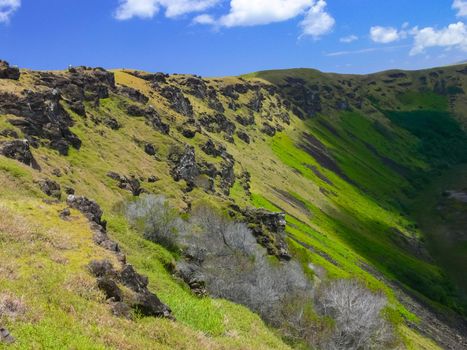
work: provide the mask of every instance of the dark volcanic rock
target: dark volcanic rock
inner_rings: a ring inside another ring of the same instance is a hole
[[[41,169],[33,156],[30,149],[29,142],[26,140],[14,140],[0,143],[0,154],[8,158],[16,160],[21,162],[35,169]]]
[[[269,123],[265,122],[264,121],[263,126],[261,129],[261,132],[267,135],[272,137],[273,136],[276,134],[276,128],[270,125]]]
[[[146,290],[146,291],[136,294],[136,299],[133,307],[143,314],[145,316],[152,316],[157,317],[172,318],[170,308],[166,305],[162,303],[158,297],[154,294]]]
[[[253,115],[251,115],[247,117],[242,116],[238,115],[236,117],[236,121],[242,125],[244,126],[253,125],[255,124],[255,119]]]
[[[190,187],[194,186],[196,178],[200,173],[200,170],[196,162],[195,152],[194,148],[190,146],[186,146],[184,151],[176,162],[172,169],[171,174],[175,181],[185,180]]]
[[[245,143],[250,144],[250,136],[245,132],[241,131],[237,131],[237,134],[238,138],[245,142]]]
[[[154,145],[149,143],[147,143],[144,145],[144,149],[145,153],[151,156],[155,156],[157,152],[156,153],[156,149]]]
[[[44,179],[46,180],[39,180],[38,184],[40,188],[46,195],[59,199],[61,198],[61,189],[60,185],[56,182],[52,180],[48,179]]]
[[[286,78],[286,84],[281,86],[281,89],[287,98],[291,100],[295,105],[293,109],[294,114],[295,114],[301,118],[305,117],[301,112],[296,106],[300,107],[304,111],[307,116],[313,116],[322,110],[321,101],[320,91],[319,86],[315,85],[308,85],[303,79],[297,78]]]
[[[147,277],[137,273],[133,266],[129,264],[126,264],[120,273],[119,277],[122,283],[129,288],[136,292],[142,292],[146,291],[149,282]]]
[[[288,250],[287,244],[285,242],[285,230],[286,226],[285,213],[276,213],[268,211],[264,209],[256,209],[248,208],[243,211],[243,214],[249,223],[249,226],[256,238],[259,244],[263,245],[267,249],[268,254],[277,256],[279,259],[288,261],[292,258]]]
[[[119,188],[130,191],[134,196],[138,196],[144,191],[141,187],[140,181],[134,176],[133,175],[129,177],[123,176],[118,174],[114,172],[108,172],[107,176],[119,182]]]
[[[221,156],[226,150],[224,145],[216,145],[210,138],[201,148],[205,154],[215,157]]]
[[[203,127],[205,127],[207,131],[217,133],[224,132],[228,135],[232,136],[236,129],[236,125],[228,119],[225,115],[221,114],[209,115],[211,114],[203,114],[199,119],[199,121]]]
[[[99,278],[102,277],[116,276],[116,272],[113,267],[112,263],[108,260],[104,259],[106,260],[95,260],[91,261],[88,265],[88,268],[92,275]]]
[[[220,173],[221,181],[221,188],[223,192],[226,196],[230,194],[230,190],[233,186],[235,182],[236,177],[235,176],[234,170],[235,160],[231,157],[226,157],[221,164],[221,169]]]
[[[107,299],[111,299],[118,302],[123,300],[123,295],[121,290],[118,286],[116,282],[108,276],[103,276],[105,277],[99,277],[97,280],[97,284],[99,289],[103,291],[105,294]]]
[[[88,219],[90,221],[105,228],[106,224],[102,219],[103,212],[99,205],[95,202],[87,198],[73,195],[68,195],[67,202],[68,206],[77,210],[84,214]]]
[[[185,97],[183,93],[179,88],[172,86],[166,86],[161,89],[160,94],[167,99],[169,103],[171,108],[175,111],[187,117],[193,117],[193,109],[191,104],[189,100]]]
[[[19,80],[20,76],[20,73],[19,68],[15,67],[10,67],[9,63],[5,61],[1,60],[0,61],[0,79],[4,79]]]
[[[138,71],[135,71],[131,72],[127,72],[130,74],[137,77],[153,83],[166,83],[168,78],[169,78],[169,75],[164,73],[159,72],[155,73],[147,73]]]
[[[31,140],[37,137],[49,140],[48,146],[59,151],[60,154],[67,155],[69,146],[79,149],[82,143],[77,136],[71,132],[69,128],[73,125],[73,120],[60,104],[60,95],[57,90],[47,90],[43,92],[34,92],[26,90],[20,95],[5,93],[0,93],[0,114],[11,114],[20,118],[9,121],[10,123],[20,128],[27,136]]]
[[[148,124],[152,126],[155,129],[165,134],[169,133],[170,129],[169,125],[163,123],[158,113],[152,106],[144,107],[137,105],[127,105],[127,111],[128,115],[137,117],[142,116],[146,118]]]
[[[103,121],[104,125],[105,125],[111,129],[113,130],[117,130],[121,128],[121,126],[120,124],[115,118],[111,117],[105,117]]]
[[[134,101],[140,103],[145,104],[149,102],[149,98],[138,90],[135,89],[130,87],[124,86],[119,86],[117,90],[117,93],[124,96],[129,98]]]

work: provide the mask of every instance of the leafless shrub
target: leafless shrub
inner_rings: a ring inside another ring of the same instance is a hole
[[[127,207],[126,212],[127,217],[134,227],[144,234],[145,238],[162,245],[171,250],[177,249],[177,236],[184,226],[184,222],[178,215],[177,211],[170,207],[165,197],[161,196],[148,195],[141,198],[138,201],[130,203]]]
[[[349,349],[347,350],[386,349],[390,349],[395,347],[395,339],[393,330],[391,324],[384,318],[383,311],[387,305],[387,298],[381,293],[373,293],[358,282],[353,280],[337,280],[321,287],[315,298],[316,308],[321,315],[329,317],[334,321],[334,329],[331,336],[327,340],[321,344],[321,348],[326,350]]]

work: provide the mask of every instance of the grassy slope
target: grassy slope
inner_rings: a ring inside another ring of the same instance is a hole
[[[199,152],[199,145],[207,139],[204,135],[198,135],[192,140],[185,139],[173,129],[172,136],[164,136],[147,126],[142,118],[130,118],[119,108],[120,98],[113,97],[102,101],[99,110],[87,105],[89,111],[96,115],[104,113],[112,115],[124,126],[117,132],[100,125],[93,125],[77,116],[74,131],[83,141],[83,148],[64,158],[43,147],[33,152],[43,168],[43,173],[39,174],[12,161],[0,158],[1,203],[15,221],[15,216],[25,216],[26,225],[38,225],[43,234],[57,236],[49,227],[58,227],[70,233],[73,248],[64,252],[52,247],[49,257],[42,249],[33,250],[32,260],[43,261],[46,268],[34,269],[40,277],[45,292],[27,291],[24,287],[31,278],[31,271],[15,279],[1,278],[0,283],[17,295],[24,295],[26,300],[40,298],[29,307],[31,314],[45,315],[43,320],[26,317],[24,321],[6,323],[9,329],[26,343],[35,341],[45,347],[72,345],[79,347],[142,348],[154,342],[162,347],[195,348],[201,344],[207,348],[282,348],[286,347],[258,318],[245,309],[224,301],[196,298],[166,272],[164,265],[173,259],[167,251],[142,239],[128,228],[118,209],[120,203],[129,197],[128,193],[119,190],[114,182],[104,175],[109,171],[146,177],[155,175],[162,180],[154,184],[143,185],[152,192],[166,194],[177,207],[184,208],[186,195],[182,191],[183,183],[175,183],[170,176],[167,163],[150,158],[133,142],[134,138],[155,144],[163,160],[170,144],[179,139],[196,147],[198,155],[211,162],[218,161]],[[392,242],[389,229],[394,228],[407,235],[422,235],[413,228],[413,221],[403,211],[402,194],[412,189],[409,181],[382,162],[362,141],[370,143],[379,153],[413,169],[426,169],[430,167],[414,149],[419,141],[406,131],[391,125],[383,114],[366,115],[361,112],[339,112],[321,116],[305,122],[293,116],[291,126],[273,138],[266,137],[253,127],[246,128],[255,141],[250,146],[237,139],[235,145],[225,143],[228,150],[237,160],[236,173],[246,168],[252,175],[252,196],[248,197],[239,184],[234,187],[231,197],[240,205],[254,205],[287,211],[291,246],[304,264],[325,268],[327,277],[359,277],[372,288],[385,291],[398,314],[416,322],[416,317],[399,304],[392,290],[368,272],[366,265],[374,266],[388,277],[433,298],[438,296],[435,288],[445,289],[446,278],[438,267],[418,259]],[[85,264],[95,256],[104,257],[106,253],[93,246],[90,239],[90,234],[77,212],[71,223],[61,222],[55,212],[64,205],[45,206],[32,180],[36,178],[49,177],[55,167],[68,172],[55,181],[74,187],[78,193],[96,199],[105,210],[111,236],[121,244],[131,263],[150,277],[151,287],[174,311],[177,323],[162,320],[142,319],[131,322],[113,318],[98,292],[92,286],[92,280],[86,272]],[[357,184],[364,184],[365,190],[357,188],[322,166],[299,146],[303,130],[308,130],[330,149],[343,171]],[[399,329],[409,348],[436,348],[433,344],[400,323]],[[285,75],[332,80],[340,78],[313,71],[295,71],[291,73],[275,72],[262,77],[277,83]],[[149,94],[148,84],[119,70],[116,74],[117,83],[129,85]],[[422,103],[431,104],[434,99],[408,95],[402,102],[394,96],[393,103],[408,111]],[[77,286],[68,281],[73,278],[85,280],[89,284],[91,296],[81,296]],[[150,102],[178,122],[182,118],[171,112],[156,95]],[[387,126],[394,138],[388,139],[375,129],[375,121]],[[190,200],[208,199],[220,201],[199,190],[189,193]],[[207,110],[203,101],[190,97],[196,112]],[[331,122],[338,132],[338,137],[318,122],[322,119]],[[306,165],[313,165],[334,184],[327,184]],[[64,265],[53,262],[54,254],[65,255],[70,262]],[[72,335],[62,331],[62,323],[76,322]],[[0,248],[11,253],[14,244],[25,245],[24,241],[13,243],[7,240]],[[23,255],[7,260],[15,266],[23,266]],[[73,309],[63,305],[62,298],[73,300]],[[313,252],[304,248],[297,241],[313,247]],[[48,300],[48,291],[55,290],[53,300]],[[208,134],[211,138],[222,141],[218,134]],[[57,272],[57,278],[50,277],[49,269]],[[233,120],[234,113],[227,110],[226,115]],[[31,244],[48,244],[34,239]],[[0,123],[6,123],[6,118],[0,116]],[[454,297],[447,292],[448,302]],[[100,310],[93,315],[88,310]],[[7,229],[1,228],[2,233],[9,233]],[[21,196],[13,188],[21,189]],[[27,75],[21,82],[27,84]],[[235,83],[237,78],[227,78]],[[65,288],[71,283],[71,291]]]

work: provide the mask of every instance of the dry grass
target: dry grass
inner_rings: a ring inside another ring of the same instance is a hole
[[[11,293],[2,293],[0,296],[0,318],[6,317],[12,320],[15,320],[25,315],[27,308],[25,303],[23,297],[19,298]]]

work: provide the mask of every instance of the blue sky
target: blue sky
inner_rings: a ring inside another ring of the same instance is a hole
[[[236,0],[0,0],[0,57],[20,66],[35,69],[62,69],[70,65],[102,66],[108,68],[132,68],[173,73],[190,73],[208,76],[234,75],[267,69],[305,67],[327,71],[351,73],[365,73],[393,68],[414,69],[453,63],[467,59],[467,0]]]

